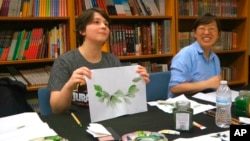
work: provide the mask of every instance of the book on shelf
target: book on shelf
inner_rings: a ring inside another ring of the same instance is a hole
[[[1,11],[0,16],[8,16],[9,6],[10,0],[3,0],[1,8]]]
[[[125,16],[126,15],[125,10],[122,4],[121,0],[114,0],[114,5],[118,16]]]
[[[36,59],[38,53],[39,47],[40,46],[43,35],[43,30],[44,32],[43,28],[33,28],[32,31],[29,44],[28,48],[24,50],[24,57],[26,60],[31,59]]]
[[[190,32],[179,32],[178,35],[179,42],[178,40],[179,45],[177,50],[179,50],[186,46],[190,45]]]
[[[28,85],[28,83],[22,76],[18,70],[13,66],[8,66],[6,67],[10,74],[17,80],[25,84],[26,85]]]
[[[135,0],[128,0],[129,8],[130,6],[131,13],[133,16],[137,16],[140,15],[139,9],[138,9],[136,5]]]
[[[26,17],[27,15],[28,8],[29,0],[21,0],[20,14],[19,16],[22,17]]]
[[[127,16],[131,16],[132,15],[131,8],[130,8],[128,0],[120,0],[124,9],[126,17]]]
[[[1,11],[2,5],[4,0],[0,0],[0,13],[1,15]]]
[[[158,32],[156,31],[158,31],[157,27],[158,29],[158,23],[156,22],[152,22],[154,21],[150,22],[150,27],[151,31],[150,35],[151,33],[151,54],[156,54],[156,51],[158,47],[157,46],[157,42],[158,34],[157,36]]]
[[[232,49],[237,49],[237,33],[236,32],[232,32]]]
[[[18,60],[18,58],[20,51],[23,46],[22,47],[24,36],[26,31],[24,30],[18,32],[17,41],[15,47],[14,54],[13,52],[12,60]]]
[[[213,14],[217,16],[224,16],[233,17],[237,17],[237,8],[238,10],[237,0],[218,0],[211,2],[199,0],[194,0],[196,1],[190,0],[179,0],[179,4],[178,11],[179,15],[184,16],[200,16],[208,12]]]
[[[165,14],[165,10],[166,12],[165,7],[165,0],[154,0],[157,7],[159,11],[159,14],[162,16],[166,15]]]
[[[37,58],[47,58],[48,56],[48,49],[49,35],[49,31],[45,31],[45,34],[43,36],[42,43],[40,45]]]
[[[153,16],[160,15],[160,13],[158,9],[154,0],[142,0],[142,2],[144,6],[146,11],[147,11],[147,15]]]
[[[171,21],[169,20],[163,20],[163,31],[162,29],[163,33],[163,40],[164,38],[163,43],[163,54],[169,53],[171,50],[171,45],[170,47],[171,43],[171,37],[170,33],[171,34],[170,30],[171,28],[171,24],[170,26]]]
[[[96,0],[91,0],[92,6],[94,7],[98,7]]]
[[[106,5],[106,0],[97,0],[97,2],[99,2],[101,6],[102,10],[103,8],[105,12],[108,13],[107,4]]]
[[[85,11],[85,2],[81,0],[75,0],[75,15],[79,15],[84,9]]]
[[[155,63],[151,63],[151,72],[163,72],[168,71],[168,64],[163,64]]]
[[[18,8],[17,10],[18,6],[19,0],[10,0],[9,5],[8,13],[7,16],[9,17],[13,17],[18,15],[16,15],[17,13]]]
[[[114,0],[106,0],[106,6],[108,10],[109,15],[117,15],[117,12],[115,7]]]
[[[142,2],[142,0],[135,0],[136,4],[136,5],[138,8],[139,9],[140,9],[141,14],[139,15],[142,15],[147,16],[148,14],[148,13],[145,7]]]
[[[22,69],[18,70],[15,66],[8,66],[6,67],[8,71],[9,72],[4,73],[0,73],[0,77],[2,76],[6,76],[11,77],[16,80],[23,82],[26,85],[32,85],[30,86],[37,85],[43,85],[48,83],[48,81],[51,69],[51,66],[40,67],[38,68]]]
[[[85,0],[85,3],[86,9],[94,8],[93,7],[91,0]]]
[[[13,33],[13,35],[12,40],[10,45],[9,52],[8,53],[6,61],[7,60],[12,60],[12,57],[14,53],[15,48],[17,41],[18,33],[20,32],[16,31]]]
[[[58,16],[63,16],[64,17],[68,16],[67,9],[67,0],[61,0],[60,2],[62,3],[60,7],[59,7],[61,10],[62,11],[60,15]]]
[[[27,69],[19,70],[21,74],[25,79],[26,80],[27,80],[29,84],[33,86],[34,85],[41,85],[46,84],[48,83],[49,75],[45,69],[46,68],[37,68],[33,69]]]
[[[23,37],[20,43],[20,47],[19,45],[20,48],[18,53],[17,54],[17,59],[19,60],[23,60],[23,55],[27,42],[27,40],[30,35],[29,36],[30,32],[31,31],[28,31],[24,30]]]
[[[3,31],[0,33],[1,35],[0,34],[1,38],[0,36],[1,43],[0,41],[2,51],[1,52],[0,56],[2,61],[8,60],[7,59],[7,57],[10,49],[11,43],[12,38],[13,34],[14,31],[10,30],[6,30],[8,31]]]
[[[162,54],[163,52],[163,24],[162,23],[158,23],[157,36],[157,40],[156,38],[157,42],[157,46],[158,46],[156,50],[157,55],[158,54]]]

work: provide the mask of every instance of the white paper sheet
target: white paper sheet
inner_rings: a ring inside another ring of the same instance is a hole
[[[229,130],[225,131],[216,133],[212,133],[208,134],[195,137],[191,138],[180,138],[173,140],[176,141],[230,141],[230,134]]]
[[[216,103],[216,92],[204,93],[199,92],[199,93],[196,94],[192,96],[192,97],[206,101],[207,101],[211,102]],[[234,90],[231,90],[232,94],[232,102],[234,102],[236,97],[239,95],[239,92]]]
[[[165,112],[169,113],[173,113],[173,108],[175,108],[175,105],[176,101],[183,100],[185,100],[190,101],[191,105],[192,110],[193,108],[193,113],[194,115],[208,110],[216,108],[215,107],[215,106],[207,104],[202,104],[195,101],[188,99],[185,95],[181,95],[179,96],[178,96],[174,98],[170,98],[166,100],[164,100],[148,102],[149,105],[153,106],[157,106],[157,107]]]
[[[27,141],[36,138],[44,137],[49,136],[54,136],[58,134],[52,129],[48,126],[48,124],[43,122],[40,118],[36,112],[26,112],[28,113],[23,113],[5,117],[1,118],[0,119],[0,141]]]
[[[91,122],[95,122],[113,118],[124,115],[128,114],[132,114],[147,111],[146,96],[146,86],[145,82],[141,76],[136,72],[137,66],[127,66],[123,67],[118,67],[102,69],[98,69],[92,70],[92,75],[91,79],[85,78],[87,82],[87,86],[88,92]]]
[[[96,138],[98,137],[102,137],[110,135],[112,135],[104,126],[98,123],[90,123],[89,126],[88,126],[86,131],[92,135]]]

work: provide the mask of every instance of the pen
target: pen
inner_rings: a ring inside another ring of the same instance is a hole
[[[78,118],[76,117],[74,113],[71,113],[71,115],[76,122],[81,128],[82,126],[82,125]]]
[[[205,129],[206,129],[206,127],[194,121],[193,122],[193,126],[194,126],[202,130]]]

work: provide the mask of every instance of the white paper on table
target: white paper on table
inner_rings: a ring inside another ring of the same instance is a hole
[[[249,124],[250,124],[250,118],[244,117],[239,117],[239,119],[240,123]]]
[[[110,135],[112,135],[103,125],[96,123],[90,123],[89,126],[88,126],[86,131],[92,135],[96,138],[98,137],[102,137]]]
[[[176,101],[183,100],[191,101],[190,102],[192,110],[193,108],[193,113],[194,115],[208,110],[216,108],[215,106],[208,104],[202,104],[195,101],[189,99],[183,94],[174,98],[170,98],[166,100],[164,100],[148,102],[149,105],[153,106],[157,106],[157,107],[165,112],[169,113],[173,113],[173,108],[174,110],[175,106]]]
[[[207,101],[211,102],[216,103],[216,92],[204,93],[199,92],[199,93],[196,94],[192,96],[192,97],[206,101]],[[234,102],[236,97],[239,95],[239,92],[234,90],[231,90],[232,94],[232,102]]]
[[[92,70],[92,76],[90,80],[86,77],[89,101],[89,106],[90,112],[91,122],[95,122],[103,120],[109,119],[128,114],[132,114],[147,111],[146,94],[146,86],[145,82],[141,76],[136,71],[138,66],[125,66],[121,67],[117,67],[101,69],[96,69]],[[130,90],[139,90],[135,92]]]
[[[173,140],[176,141],[230,141],[230,131],[228,130],[226,131],[216,133],[212,133],[208,134],[195,137],[191,138],[180,138]]]
[[[51,136],[54,136],[58,134],[52,129],[48,126],[48,124],[42,121],[36,112],[26,112],[28,113],[23,113],[5,117],[1,118],[0,119],[0,127],[1,125],[0,132],[0,141],[7,141],[5,140],[12,141],[17,141],[15,140],[22,141],[27,141],[36,138]]]

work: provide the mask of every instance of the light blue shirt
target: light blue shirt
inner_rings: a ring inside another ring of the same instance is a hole
[[[220,61],[217,55],[213,52],[211,52],[209,57],[209,61],[207,61],[204,55],[203,49],[202,49],[197,41],[190,45],[185,47],[182,49],[173,57],[170,69],[171,71],[171,76],[169,86],[169,88],[184,82],[197,82],[202,80],[206,80],[213,76],[220,75],[221,71]],[[168,98],[173,97],[173,95],[169,90]]]

